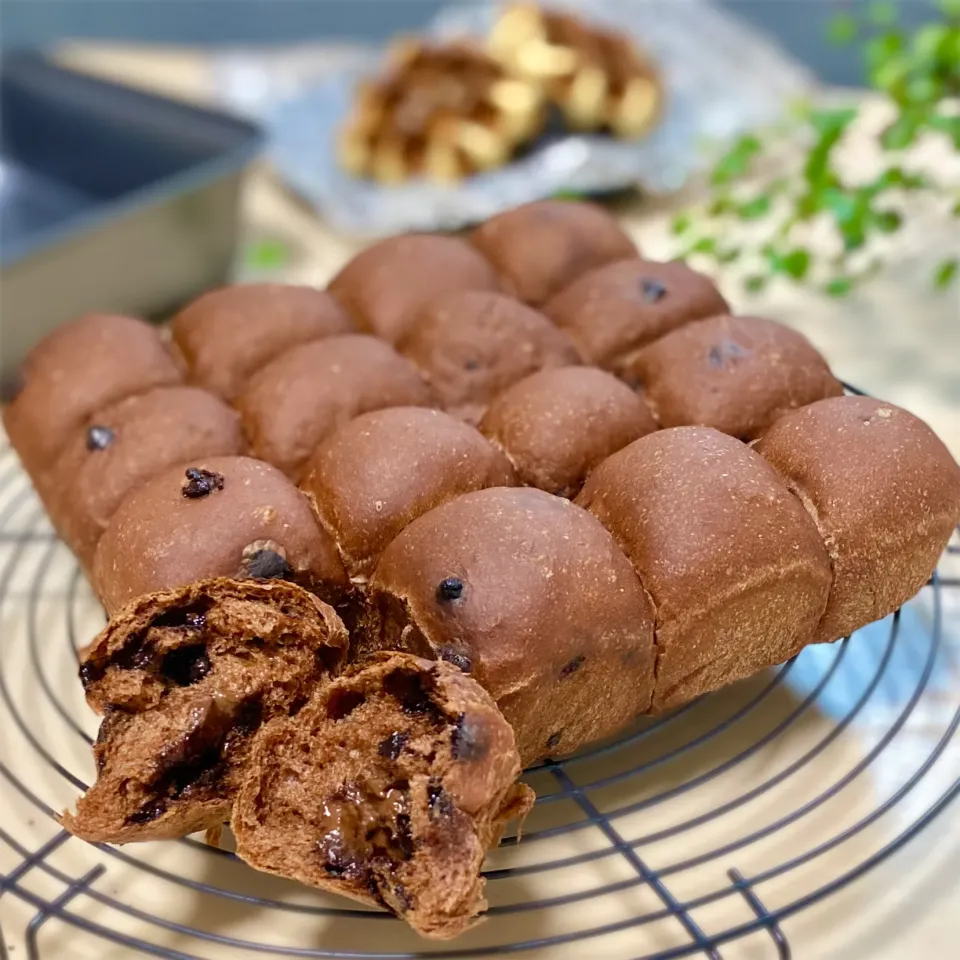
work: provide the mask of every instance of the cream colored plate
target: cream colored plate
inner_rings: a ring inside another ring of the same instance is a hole
[[[103,624],[103,615],[68,551],[57,542],[11,450],[0,445],[0,922],[10,959],[112,960],[145,952],[164,957],[406,957],[424,952],[448,956],[488,956],[506,948],[531,958],[627,958],[656,956],[892,958],[954,955],[955,942],[937,941],[949,898],[960,896],[957,863],[960,815],[946,800],[960,788],[960,751],[955,733],[960,703],[960,544],[941,564],[942,587],[929,587],[898,616],[860,632],[847,642],[808,650],[793,663],[705,699],[666,719],[645,721],[620,740],[528,776],[541,798],[519,846],[507,844],[489,859],[491,916],[480,928],[453,944],[425,944],[395,920],[260,874],[194,839],[121,848],[93,847],[60,832],[52,814],[70,805],[94,773],[88,743],[97,726],[81,695],[74,654]],[[697,935],[722,941],[714,955],[696,947]],[[864,870],[857,882],[830,889]],[[741,893],[730,876],[747,878]]]

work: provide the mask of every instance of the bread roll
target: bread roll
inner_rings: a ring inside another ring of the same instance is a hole
[[[204,579],[220,577],[292,580],[334,603],[341,603],[349,584],[334,543],[316,521],[308,501],[278,470],[266,463],[243,457],[213,457],[174,467],[155,476],[126,498],[101,538],[94,557],[94,586],[110,615],[135,598]]]
[[[831,577],[829,560],[813,521],[764,460],[741,442],[708,428],[685,427],[659,431],[637,441],[610,457],[591,474],[576,502],[599,519],[629,556],[656,609],[656,686],[651,707],[659,712],[793,657],[814,638],[827,601]]]
[[[437,393],[444,409],[470,422],[478,422],[488,404],[498,393],[529,374],[543,368],[578,364],[580,358],[570,339],[540,313],[505,295],[487,291],[464,291],[446,295],[428,303],[398,346],[398,350],[418,367]]]
[[[546,755],[562,754],[612,732],[649,707],[653,684],[653,620],[649,601],[627,559],[597,520],[570,502],[531,488],[492,488],[456,498],[413,521],[385,550],[371,583],[375,624],[365,643],[386,650],[405,650],[456,664],[488,690],[515,731],[521,761],[526,765]]]
[[[361,413],[393,406],[433,406],[437,399],[413,365],[380,340],[369,336],[354,335],[328,338],[291,349],[261,370],[236,401],[254,455],[275,465],[296,481],[300,479],[315,448],[336,429]]]
[[[540,306],[582,274],[608,263],[636,255],[636,248],[615,217],[600,207],[589,203],[554,200],[541,200],[518,206],[491,218],[476,228],[471,236],[471,242],[495,267],[505,292],[533,306]]]
[[[644,401],[626,385],[608,373],[591,367],[568,367],[541,371],[526,378],[505,391],[492,403],[480,425],[480,430],[508,455],[523,483],[567,498],[576,495],[590,471],[606,458],[631,442],[657,429],[657,425]]]
[[[198,388],[177,386],[156,388],[128,398],[96,412],[89,423],[79,428],[51,470],[50,515],[61,537],[76,555],[85,569],[90,570],[97,542],[124,498],[164,469],[198,458],[244,454],[245,444],[237,414],[214,395]]]
[[[348,310],[359,327],[393,344],[405,334],[417,313],[427,302],[449,292],[464,290],[497,290],[499,286],[495,273],[483,257],[462,240],[452,237],[428,234],[407,234],[386,239],[370,246],[350,260],[331,281],[329,289]]]
[[[334,433],[315,453],[300,487],[313,502],[322,525],[336,542],[349,576],[363,582],[371,575],[384,548],[415,518],[458,495],[492,486],[514,485],[515,474],[507,458],[471,426],[437,410],[399,407],[374,412],[358,417]]]
[[[790,410],[829,397],[842,395],[843,388],[831,373],[825,360],[803,335],[775,321],[751,317],[719,316],[685,325],[644,348],[623,368],[626,379],[642,383],[647,401],[663,427],[691,425],[708,426],[746,441],[757,438],[778,417]]]
[[[452,666],[395,653],[322,687],[298,715],[270,722],[257,737],[249,772],[236,803],[232,824],[239,856],[258,869],[391,910],[424,936],[449,939],[469,928],[485,905],[480,869],[486,852],[497,843],[508,820],[525,815],[533,801],[532,791],[514,782],[521,769],[512,731],[482,688]]]
[[[184,360],[191,381],[231,401],[244,389],[251,375],[285,351],[300,344],[325,337],[353,333],[353,325],[345,311],[329,293],[311,287],[270,283],[231,285],[205,293],[180,311],[172,321],[173,344]]]
[[[574,280],[544,306],[544,311],[554,323],[569,334],[586,362],[621,374],[639,349],[686,323],[718,314],[729,314],[728,305],[710,279],[678,261],[661,263],[633,257],[600,267]]]
[[[63,814],[63,827],[87,841],[117,843],[180,837],[199,830],[218,828],[230,818],[233,799],[247,765],[251,737],[261,724],[296,711],[322,679],[339,670],[345,658],[348,635],[333,610],[297,586],[279,581],[264,583],[209,580],[142,597],[118,613],[94,642],[80,669],[89,704],[104,717],[94,747],[98,779],[77,804],[76,815]]]
[[[827,608],[815,636],[818,641],[834,640],[895,611],[927,582],[960,519],[960,468],[942,442],[924,422],[894,405],[870,398],[849,396],[826,399],[785,415],[769,429],[755,447],[803,502],[819,530],[832,561],[833,583]]]

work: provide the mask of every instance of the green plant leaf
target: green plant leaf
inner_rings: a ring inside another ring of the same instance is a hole
[[[815,110],[810,113],[810,122],[820,135],[841,132],[847,128],[856,118],[859,112],[856,107],[851,107],[832,110]]]
[[[751,275],[744,279],[744,286],[747,291],[751,293],[758,293],[765,289],[768,283],[769,278],[762,275]]]
[[[735,209],[736,205],[730,196],[726,194],[719,194],[711,203],[708,208],[708,215],[712,217],[718,217],[730,212]]]
[[[688,248],[690,254],[705,254],[710,255],[715,254],[717,246],[717,238],[704,236],[700,238]]]
[[[830,213],[839,224],[847,224],[852,222],[863,215],[856,197],[838,188],[831,188],[823,191],[821,197],[822,201],[821,206]]]
[[[840,46],[850,45],[858,35],[859,24],[855,17],[849,13],[843,12],[834,16],[828,25],[828,38],[831,43]]]
[[[728,183],[744,175],[749,168],[751,160],[761,151],[761,143],[755,135],[747,135],[740,138],[726,154],[719,160],[712,173],[711,182],[716,185]]]
[[[937,288],[942,290],[947,288],[956,279],[957,275],[960,270],[960,260],[957,258],[951,258],[941,262],[936,268],[934,272],[934,283]]]
[[[951,139],[956,149],[960,151],[960,116],[954,116],[938,114],[934,114],[929,117],[927,122],[929,127],[934,130],[945,134]]]
[[[904,43],[903,37],[897,33],[885,33],[871,38],[864,44],[863,53],[866,63],[871,74],[885,64],[902,51]]]
[[[724,264],[728,264],[736,261],[740,256],[742,252],[741,248],[737,247],[730,247],[723,249],[718,249],[716,256],[719,263]]]
[[[900,214],[894,211],[881,211],[873,214],[872,221],[878,230],[883,233],[891,233],[896,231],[902,225],[902,218]]]
[[[853,287],[853,282],[851,278],[841,276],[833,278],[826,283],[824,287],[824,292],[830,296],[840,298],[848,295],[851,291]]]
[[[785,255],[781,261],[781,270],[795,280],[802,280],[807,274],[810,262],[810,256],[809,251],[803,248],[796,248]]]
[[[960,217],[960,201],[958,201],[952,209],[952,213],[953,217]]]
[[[915,141],[920,125],[917,116],[911,113],[904,113],[884,130],[881,136],[881,143],[884,148],[890,150],[900,150],[908,147]]]
[[[944,16],[949,19],[956,19],[960,20],[960,0],[939,0],[938,5]]]
[[[767,214],[770,210],[771,204],[771,198],[765,194],[761,194],[750,200],[740,205],[737,211],[739,217],[743,220],[753,220],[761,218]]]
[[[891,0],[874,0],[867,6],[867,16],[872,23],[879,25],[889,25],[895,23],[898,19],[899,13],[897,4]]]
[[[674,218],[671,225],[671,231],[673,235],[678,236],[688,231],[692,225],[692,217],[687,213],[681,213]]]
[[[288,263],[290,250],[283,241],[273,239],[252,242],[245,251],[244,258],[247,265],[253,269],[264,270],[280,269]]]

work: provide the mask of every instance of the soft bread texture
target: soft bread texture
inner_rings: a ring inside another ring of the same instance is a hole
[[[770,428],[755,447],[804,504],[820,532],[832,562],[833,583],[827,608],[815,636],[818,641],[832,641],[895,611],[927,582],[960,519],[960,468],[942,442],[924,422],[899,407],[872,398],[847,396],[824,400],[785,415]]]
[[[104,717],[94,747],[98,779],[78,803],[76,814],[63,814],[62,823],[72,833],[89,841],[117,843],[179,837],[195,831],[218,827],[229,819],[234,795],[246,768],[251,737],[261,723],[295,712],[309,697],[318,683],[341,668],[347,651],[348,634],[332,609],[299,587],[279,581],[263,583],[217,579],[196,582],[174,590],[144,596],[118,613],[89,648],[79,670],[90,705]]]
[[[580,363],[580,357],[570,339],[539,312],[505,295],[487,291],[468,291],[449,294],[430,302],[418,315],[411,328],[397,349],[415,364],[434,389],[444,409],[470,422],[477,422],[490,402],[507,387],[537,370]]]
[[[311,287],[269,283],[234,285],[207,292],[182,309],[172,320],[172,342],[187,368],[189,380],[231,402],[245,389],[250,376],[279,355],[297,345],[325,337],[352,333],[354,328],[349,316],[331,294]]]
[[[498,290],[499,285],[495,272],[482,256],[465,242],[457,238],[430,234],[409,234],[386,239],[374,244],[352,258],[329,283],[329,290],[346,308],[360,328],[394,344],[405,334],[420,309],[431,300],[449,292],[461,290]]]
[[[203,579],[219,577],[292,580],[333,603],[342,603],[349,584],[334,542],[314,518],[309,501],[283,474],[269,464],[244,457],[208,457],[161,472],[126,498],[101,538],[94,557],[94,585],[110,615],[135,598]]]
[[[372,580],[374,622],[365,642],[383,650],[404,650],[454,663],[479,682],[491,695],[515,731],[521,758],[525,765],[549,754],[562,754],[612,732],[649,707],[653,683],[653,618],[650,602],[628,560],[605,529],[585,511],[566,500],[531,488],[494,488],[461,496],[415,520],[386,548]]]
[[[777,418],[788,411],[829,397],[842,396],[843,388],[830,371],[825,360],[802,334],[772,320],[752,317],[720,316],[684,325],[641,351],[625,368],[626,379],[642,383],[647,401],[662,427],[693,425],[708,426],[744,440],[756,439]]]
[[[386,407],[435,405],[435,396],[412,364],[381,340],[364,334],[323,339],[293,348],[260,370],[237,400],[245,431],[255,455],[277,466],[296,481],[300,479],[315,448],[337,428],[359,414]]]
[[[657,662],[652,708],[659,712],[792,657],[813,639],[826,604],[831,580],[830,562],[817,531],[800,502],[784,488],[770,465],[741,442],[708,428],[687,427],[663,430],[636,441],[601,464],[589,478],[576,502],[598,518],[615,538],[633,564],[655,607]]]
[[[568,367],[543,370],[528,377],[501,393],[491,405],[480,424],[480,430],[505,452],[515,467],[522,483],[565,497],[573,497],[578,493],[590,471],[606,458],[631,442],[657,429],[657,424],[643,400],[627,386],[608,373],[592,367]]]
[[[295,717],[281,718],[265,726],[256,739],[251,764],[235,806],[232,824],[240,857],[259,869],[391,910],[424,936],[443,939],[463,933],[486,906],[480,869],[487,850],[498,842],[508,821],[525,816],[533,801],[532,790],[514,782],[521,770],[513,733],[485,691],[453,666],[395,653],[322,687]]]
[[[581,275],[607,263],[636,255],[636,247],[615,218],[601,207],[588,203],[553,200],[540,200],[519,206],[490,218],[472,232],[470,242],[493,264],[505,292],[528,304],[540,306]]]
[[[51,481],[48,511],[59,534],[88,572],[92,568],[93,556],[101,535],[126,496],[167,468],[197,458],[245,454],[246,447],[237,413],[212,394],[196,387],[175,386],[158,388],[127,398],[96,412],[88,423],[79,427],[50,472]]]
[[[335,540],[348,573],[355,580],[365,581],[372,573],[383,550],[412,520],[433,508],[464,493],[489,487],[514,485],[515,473],[507,458],[472,427],[438,410],[399,407],[363,415],[351,421],[319,447],[300,486],[312,501],[322,525]]]
[[[710,278],[677,261],[663,263],[632,257],[593,270],[568,284],[544,306],[544,312],[571,337],[586,362],[622,374],[637,350],[684,324],[718,314],[729,314],[728,305]]]
[[[32,350],[21,370],[21,390],[3,412],[4,427],[23,464],[41,493],[45,493],[46,474],[77,429],[99,410],[123,398],[155,387],[176,384],[182,380],[181,374],[155,328],[140,320],[110,314],[87,314],[53,332]]]

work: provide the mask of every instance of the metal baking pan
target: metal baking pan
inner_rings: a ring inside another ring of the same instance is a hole
[[[261,130],[247,121],[128,88],[65,69],[34,53],[7,53],[0,64],[0,388],[8,396],[16,369],[29,349],[55,327],[85,311],[96,310],[159,318],[192,296],[228,278],[236,249],[241,173],[263,148]]]

